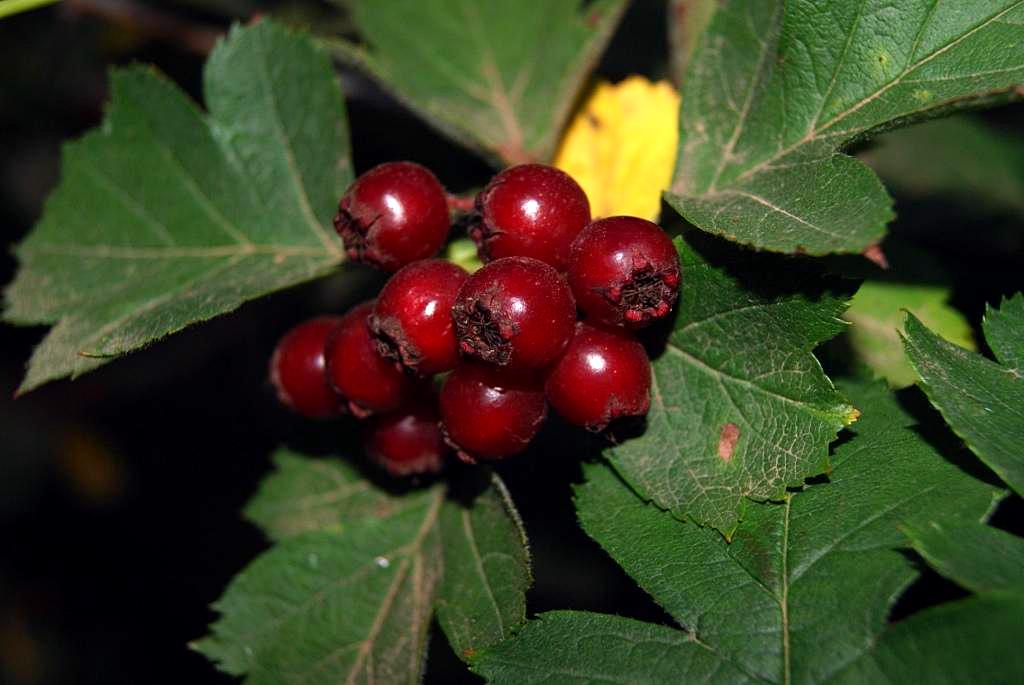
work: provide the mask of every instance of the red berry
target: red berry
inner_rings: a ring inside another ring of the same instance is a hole
[[[568,421],[595,431],[603,430],[614,419],[626,416],[644,416],[650,405],[651,371],[650,362],[642,345],[621,329],[605,330],[580,322],[576,328],[576,332],[564,355],[549,372],[546,383],[546,396],[551,405]]]
[[[489,263],[469,277],[461,288],[452,312],[461,352],[515,370],[538,369],[555,361],[565,348],[572,335],[576,316],[575,305],[571,291],[563,278],[554,268],[538,260],[525,257],[508,257]]]
[[[523,451],[538,431],[546,415],[546,404],[541,380],[533,374],[516,373],[477,362],[467,361],[456,368],[446,379],[440,394],[440,406],[443,430],[447,441],[458,450],[459,458],[473,464],[477,459],[490,460],[499,459]]]
[[[339,202],[339,210],[334,220],[334,226],[343,239],[349,258],[367,263],[394,272],[406,264],[435,255],[445,242],[450,225],[446,194],[438,179],[426,168],[411,162],[393,162],[379,165],[358,177]]]
[[[423,401],[398,411],[375,417],[370,424],[365,437],[366,451],[371,459],[394,476],[402,476],[440,471],[445,457],[450,451],[444,439],[438,423],[440,418],[435,402]]]
[[[578,235],[572,246],[568,278],[577,301],[589,320],[606,324],[640,327],[667,316],[676,302],[680,280],[680,268],[678,256],[670,238],[657,224],[636,217],[618,216],[594,221]]]
[[[347,313],[328,340],[325,353],[328,381],[335,390],[347,400],[350,411],[358,417],[362,418],[374,413],[396,410],[417,391],[418,385],[415,380],[396,368],[393,363],[378,354],[376,342],[371,336],[367,321],[374,304],[370,301],[359,305]]]
[[[369,320],[370,328],[378,344],[378,351],[384,356],[421,375],[429,375],[447,371],[455,367],[459,357],[451,311],[460,287],[469,276],[461,267],[444,260],[432,259],[418,261],[403,267],[389,280],[380,293]]]
[[[328,384],[325,375],[325,342],[342,319],[334,316],[325,316],[309,320],[292,329],[279,341],[271,358],[270,367],[270,378],[282,403],[300,414],[312,418],[328,418],[342,413],[342,401]]]
[[[507,169],[496,176],[476,197],[476,217],[470,228],[470,235],[477,244],[480,258],[484,261],[512,256],[524,256],[541,260],[561,271],[566,270],[571,242],[590,220],[589,202],[583,190],[569,175],[553,167],[536,164],[524,164]]]

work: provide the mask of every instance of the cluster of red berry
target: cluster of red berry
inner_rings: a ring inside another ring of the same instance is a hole
[[[309,417],[330,417],[346,412],[360,418],[371,417],[366,448],[372,458],[395,476],[439,470],[450,445],[464,461],[499,459],[523,451],[539,430],[550,405],[569,422],[600,432],[614,419],[647,414],[652,370],[645,351],[629,332],[666,316],[676,301],[680,279],[679,259],[670,239],[655,223],[624,215],[592,221],[587,196],[571,177],[552,167],[530,164],[501,171],[478,195],[466,220],[484,266],[471,275],[453,262],[432,258],[443,246],[450,230],[450,198],[430,170],[408,161],[379,165],[358,178],[341,199],[335,223],[349,257],[394,272],[375,300],[358,305],[342,317],[319,317],[294,328],[279,343],[271,363],[271,378],[283,403]],[[446,373],[439,395],[434,395],[431,377]],[[577,322],[577,306],[585,318]]]

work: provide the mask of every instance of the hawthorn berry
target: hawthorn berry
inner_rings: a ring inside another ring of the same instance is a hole
[[[382,355],[395,361],[405,368],[424,376],[447,371],[455,367],[459,357],[451,311],[461,286],[470,275],[460,267],[442,259],[429,259],[408,264],[393,275],[381,291],[369,319],[370,328]]]
[[[476,212],[468,232],[478,247],[478,254],[483,262],[510,256],[523,256],[538,259],[563,272],[567,267],[570,247],[574,238],[590,222],[590,207],[585,192],[569,175],[556,168],[538,164],[524,164],[509,168],[495,176],[476,197],[475,206]]]
[[[569,422],[596,431],[604,430],[612,420],[620,417],[645,415],[650,407],[651,366],[644,347],[623,329],[601,329],[580,321],[576,326],[575,334],[562,358],[554,365],[548,374],[545,387],[547,399],[553,408]]]
[[[477,460],[497,460],[520,452],[526,448],[538,431],[546,416],[547,408],[543,390],[543,381],[535,374],[510,372],[506,369],[474,361],[464,361],[447,377],[440,393],[440,408],[444,437],[463,461],[473,463]]]
[[[302,415],[311,418],[328,418],[342,414],[342,401],[330,387],[325,376],[325,342],[341,321],[342,317],[324,316],[311,319],[290,330],[278,343],[271,357],[269,376],[281,403]]]
[[[555,361],[565,348],[572,335],[576,316],[575,302],[566,281],[553,267],[538,260],[526,257],[506,257],[489,263],[470,276],[461,287],[452,314],[461,351],[465,354],[515,370],[539,369]]]
[[[344,316],[328,339],[324,354],[326,361],[326,377],[332,388],[346,400],[351,413],[360,418],[397,409],[416,393],[419,385],[416,381],[379,354],[376,342],[371,335],[367,320],[373,308],[373,300],[356,306]]]
[[[657,224],[637,217],[617,216],[594,221],[579,234],[572,245],[568,279],[576,300],[588,319],[599,323],[632,327],[640,327],[667,316],[677,300],[680,281],[680,268],[678,256],[671,239]]]
[[[365,437],[365,448],[370,459],[394,476],[401,476],[437,472],[441,470],[445,456],[450,452],[439,426],[440,417],[435,401],[422,400],[397,411],[374,417],[368,427]]]
[[[344,241],[348,257],[352,260],[366,262],[388,271],[394,271],[411,262],[433,256],[444,244],[450,225],[446,193],[439,181],[428,169],[412,162],[391,162],[377,166],[358,177],[339,201],[339,210],[334,219],[335,228]]]

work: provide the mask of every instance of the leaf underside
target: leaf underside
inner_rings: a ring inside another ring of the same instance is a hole
[[[996,96],[1013,97],[1015,86],[1024,81],[1024,0],[848,0],[824,3],[813,0],[733,1],[721,4],[689,63],[686,75],[687,93],[681,109],[679,152],[675,179],[664,199],[689,221],[704,230],[765,250],[816,254],[860,252],[881,239],[892,214],[890,197],[869,167],[836,151],[870,133],[967,107],[991,103]]]
[[[212,54],[203,74],[208,115],[202,112],[177,88],[150,68],[132,67],[112,72],[112,100],[102,126],[63,148],[62,181],[48,201],[42,219],[16,251],[22,266],[5,294],[5,319],[20,324],[56,324],[32,356],[21,392],[66,375],[74,377],[194,323],[233,310],[246,301],[327,273],[343,259],[341,245],[330,226],[334,205],[351,178],[345,110],[328,57],[304,37],[266,20],[246,29],[235,28]]]

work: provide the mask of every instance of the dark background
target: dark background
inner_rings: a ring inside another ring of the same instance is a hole
[[[55,382],[16,400],[12,398],[32,349],[46,329],[0,327],[0,683],[230,683],[185,643],[202,635],[215,614],[206,607],[221,594],[231,577],[268,545],[259,532],[238,514],[270,467],[269,455],[278,444],[353,452],[356,432],[350,424],[314,424],[296,419],[278,408],[265,383],[266,363],[279,335],[307,316],[343,309],[381,283],[375,274],[346,266],[346,274],[265,298],[72,381]],[[28,232],[59,177],[59,145],[101,122],[109,66],[137,61],[154,63],[197,98],[203,54],[232,18],[270,10],[323,31],[347,32],[346,18],[323,2],[260,2],[256,0],[186,0],[149,4],[127,0],[69,0],[63,5],[0,21],[0,220],[4,245],[12,245]],[[533,451],[502,467],[530,534],[536,581],[530,595],[530,611],[560,608],[593,609],[657,621],[665,620],[659,609],[575,526],[569,484],[578,478],[581,435],[552,421]],[[927,249],[953,276],[955,304],[977,325],[984,305],[1019,289],[1023,239],[1019,219],[978,214],[946,202],[897,198],[900,218],[892,229],[899,240]],[[479,160],[442,139],[355,74],[343,73],[357,171],[391,159],[411,159],[429,165],[453,191],[485,184],[491,171]],[[633,4],[598,72],[612,80],[637,72],[660,78],[664,70],[663,3],[652,0]],[[928,573],[896,608],[899,615],[956,595],[959,591]],[[468,677],[435,629],[427,680],[450,683]],[[993,124],[1019,129],[1020,106],[985,114]],[[1000,524],[1017,528],[1022,518],[1020,500],[1010,500],[999,514]],[[12,279],[17,262],[5,250],[0,256],[0,285]]]

